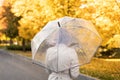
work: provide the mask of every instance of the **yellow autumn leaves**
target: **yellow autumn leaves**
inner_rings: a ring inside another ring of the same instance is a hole
[[[43,28],[46,23],[52,20],[65,16],[70,16],[74,17],[83,18],[91,21],[96,27],[96,28],[100,34],[103,40],[102,46],[103,45],[105,45],[109,43],[111,44],[112,43],[111,38],[112,40],[115,35],[120,35],[120,20],[119,22],[120,16],[120,4],[119,0],[104,0],[106,1],[100,0],[4,0],[9,3],[10,3],[12,7],[11,11],[17,16],[19,17],[20,16],[22,17],[19,22],[20,26],[18,28],[19,32],[19,36],[24,38],[27,39],[31,40],[35,34]]]

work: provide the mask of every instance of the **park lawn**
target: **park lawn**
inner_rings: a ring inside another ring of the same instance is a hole
[[[80,72],[91,76],[94,77],[95,77],[101,80],[120,80],[120,61],[116,61],[119,59],[114,59],[112,62],[111,60],[109,61],[105,59],[101,59],[96,58],[92,59],[91,63],[88,64],[80,67]]]
[[[87,75],[97,78],[101,80],[120,80],[120,61],[117,61],[115,58],[114,61],[103,59],[93,58],[91,62],[90,63],[80,67],[80,72]],[[21,51],[15,51],[9,50],[10,52],[16,54],[24,56],[31,58],[32,55],[30,51],[23,52]]]
[[[31,58],[32,56],[32,55],[31,51],[27,51],[23,52],[25,51],[13,50],[8,50],[9,52],[15,54],[27,57]]]

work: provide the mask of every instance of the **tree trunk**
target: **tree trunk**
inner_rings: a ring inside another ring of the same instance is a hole
[[[10,46],[13,45],[13,41],[11,37],[10,40]]]
[[[22,47],[23,51],[26,51],[25,40],[23,37],[22,42]]]

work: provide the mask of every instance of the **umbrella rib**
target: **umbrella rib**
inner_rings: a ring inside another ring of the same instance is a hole
[[[80,56],[78,55],[83,56],[83,57],[85,61],[87,56],[85,56],[86,54],[83,50],[83,53],[77,55]],[[65,36],[63,35],[64,40],[65,38]],[[72,36],[71,36],[72,38],[74,37]],[[71,33],[70,35],[72,35]],[[62,34],[62,31],[61,32]],[[82,45],[81,46],[82,48]]]
[[[87,58],[83,55],[85,54],[84,50],[82,50],[83,51],[78,53],[77,51],[78,57],[80,56],[81,58],[81,55],[83,59],[82,60],[85,60]],[[81,48],[82,49],[82,45]],[[82,61],[82,62],[83,62],[84,61]],[[80,64],[81,64],[81,63],[80,62]]]
[[[92,32],[96,35],[99,36],[100,40],[101,38],[98,34],[86,27],[81,26],[77,26],[80,27],[84,28]],[[66,24],[70,22],[75,21],[76,23],[76,19],[79,19],[77,18],[73,19],[75,18],[71,19],[70,21],[63,23]],[[97,32],[96,29],[95,31]],[[93,25],[93,27],[94,27],[94,26]]]
[[[83,55],[83,57],[86,63],[86,59],[88,58],[85,52],[84,51],[80,53],[82,54],[80,55]]]
[[[91,32],[93,32],[97,37],[98,35],[100,40],[101,38],[98,34],[91,30],[85,27],[79,26],[77,26],[85,29],[86,29]]]

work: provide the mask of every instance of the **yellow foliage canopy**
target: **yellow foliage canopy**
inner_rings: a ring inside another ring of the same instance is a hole
[[[12,12],[13,12],[18,16],[22,16],[22,19],[18,22],[20,23],[19,30],[19,35],[24,38],[27,39],[32,39],[35,34],[42,28],[43,28],[46,23],[52,20],[65,16],[70,16],[74,17],[83,18],[92,21],[96,27],[96,28],[102,37],[103,41],[102,45],[106,45],[108,42],[114,35],[119,34],[120,34],[120,2],[117,0],[108,0],[104,1],[100,0],[16,0],[12,7]]]

